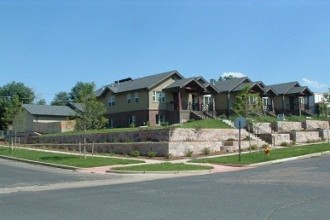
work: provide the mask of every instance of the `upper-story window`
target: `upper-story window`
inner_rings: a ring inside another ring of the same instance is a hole
[[[115,96],[110,96],[108,99],[108,106],[115,106]]]
[[[127,96],[127,103],[131,103],[131,93],[128,93]]]
[[[165,97],[165,92],[158,91],[154,91],[153,94],[153,101],[156,102],[165,102],[165,101],[166,95]]]
[[[139,102],[139,93],[137,92],[135,92],[135,102]]]

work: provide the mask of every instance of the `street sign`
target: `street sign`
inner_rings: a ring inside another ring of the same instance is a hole
[[[234,124],[235,128],[240,129],[245,127],[247,123],[246,122],[246,118],[242,117],[244,116],[240,116],[238,117],[234,120]]]

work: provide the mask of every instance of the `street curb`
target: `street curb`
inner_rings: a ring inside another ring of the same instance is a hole
[[[212,173],[212,170],[199,170],[181,171],[133,171],[117,170],[113,170],[111,169],[105,172],[109,173],[126,174],[185,174],[189,173],[194,174],[207,174]]]
[[[330,155],[330,151],[324,151],[326,152],[321,152],[309,154],[300,156],[287,158],[275,160],[259,163],[246,165],[246,166],[255,167],[266,165],[276,164],[285,162],[290,161],[292,161],[302,159],[306,159],[316,157],[320,157],[326,155]]]
[[[17,158],[6,156],[0,155],[0,158],[2,158],[10,160],[23,162],[27,163],[40,165],[52,167],[64,169],[71,170],[76,170],[80,169],[80,168],[72,166],[64,165],[55,164],[42,162],[32,160]]]

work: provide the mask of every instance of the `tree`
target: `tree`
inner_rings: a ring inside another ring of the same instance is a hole
[[[94,82],[88,83],[81,82],[77,82],[75,86],[71,89],[70,96],[71,101],[77,103],[83,103],[86,97],[91,96],[94,94],[95,88],[95,84]]]
[[[68,93],[63,91],[60,92],[56,94],[55,95],[54,99],[51,103],[51,105],[55,105],[62,106],[66,105],[70,100],[70,97]]]
[[[105,128],[106,122],[106,118],[103,116],[106,110],[106,109],[103,103],[98,101],[93,93],[83,98],[82,97],[81,110],[77,110],[76,125],[76,130],[84,131],[83,132],[82,137],[83,139],[85,160],[86,158],[86,138],[87,130],[98,129],[100,129]],[[92,148],[92,153],[93,151],[93,146]]]
[[[229,76],[220,76],[218,80],[219,81],[223,81],[235,78],[237,78],[232,75],[227,75]]]
[[[256,93],[251,93],[250,90],[250,86],[246,85],[239,93],[236,97],[236,101],[234,105],[234,109],[233,110],[236,115],[246,117],[254,115],[261,113],[261,100],[260,96]]]
[[[45,99],[41,99],[37,101],[34,103],[37,105],[46,105],[46,100]]]
[[[0,87],[0,130],[8,128],[8,125],[12,123],[13,117],[12,112],[16,109],[10,109],[13,108],[17,108],[19,102],[19,105],[24,104],[29,104],[33,102],[35,98],[35,95],[32,89],[26,86],[22,83],[17,82],[13,81],[13,82],[7,84],[2,87]],[[14,102],[18,102],[16,103],[12,103]],[[5,112],[10,111],[7,113]]]

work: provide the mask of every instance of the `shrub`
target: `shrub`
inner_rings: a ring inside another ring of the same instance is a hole
[[[193,151],[189,149],[185,150],[185,156],[187,157],[191,157],[193,155]]]
[[[205,155],[210,155],[211,152],[209,148],[208,147],[204,147],[202,150],[202,153]]]
[[[136,127],[135,123],[132,123],[128,125],[130,126],[128,127],[132,128]]]
[[[259,147],[255,144],[254,144],[249,147],[253,150],[255,150]]]
[[[169,124],[169,122],[161,122],[161,124],[159,125],[164,126],[168,126]]]
[[[288,143],[287,142],[283,142],[279,145],[284,146],[288,146]]]
[[[173,159],[173,155],[169,153],[169,154],[166,155],[166,159]]]
[[[140,154],[139,151],[135,150],[130,152],[130,156],[135,157],[139,157]]]
[[[150,150],[147,154],[148,157],[150,158],[154,158],[157,154],[157,152],[151,151]]]

